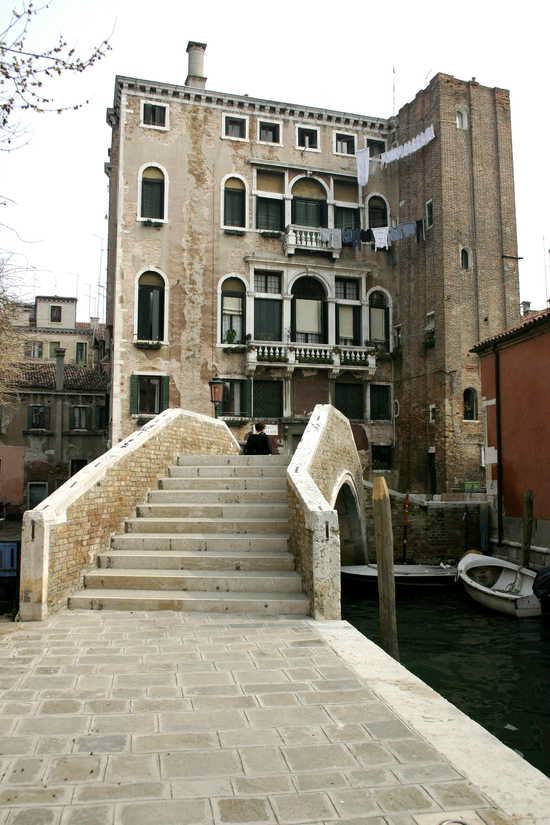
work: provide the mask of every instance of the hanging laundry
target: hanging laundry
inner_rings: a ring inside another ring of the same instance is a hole
[[[359,247],[361,242],[361,233],[360,229],[356,228],[352,230],[352,243],[354,247]]]
[[[330,229],[331,235],[331,241],[333,249],[342,249],[342,233],[341,229],[337,228]]]
[[[372,230],[373,238],[374,236],[375,249],[389,249],[389,244],[388,237],[389,227],[385,227],[373,228]]]
[[[416,236],[416,222],[408,222],[406,223],[400,224],[401,231],[404,239],[410,238]]]
[[[409,156],[425,146],[435,138],[435,134],[433,125],[431,125],[412,139],[379,155],[379,160],[386,165],[396,160]]]
[[[370,149],[368,148],[356,151],[356,159],[358,183],[361,187],[368,183],[369,175]]]
[[[374,241],[373,240],[372,231],[370,230],[366,230],[362,229],[364,230],[360,230],[360,240],[362,243],[366,243]]]
[[[353,229],[349,228],[345,228],[341,230],[342,238],[342,245],[353,245]]]
[[[402,240],[403,238],[402,230],[400,225],[396,225],[389,228],[388,233],[388,240],[392,242]]]
[[[328,245],[332,243],[332,230],[327,228],[320,228],[320,239],[321,243]]]

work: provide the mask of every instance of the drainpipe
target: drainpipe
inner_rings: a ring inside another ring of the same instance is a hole
[[[56,392],[55,403],[55,459],[57,464],[62,463],[63,451],[63,398],[62,394],[64,387],[64,368],[65,348],[56,348],[55,352],[56,362],[55,387]]]
[[[501,411],[500,353],[498,347],[494,346],[493,350],[495,358],[495,380],[496,424],[497,467],[497,536],[498,544],[501,545],[503,541],[503,469],[502,446]]]

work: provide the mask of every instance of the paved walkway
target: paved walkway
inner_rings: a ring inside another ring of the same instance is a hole
[[[266,620],[247,617],[173,613],[123,613],[105,612],[62,612],[43,624],[0,625],[0,825],[170,825],[296,823],[353,823],[357,825],[438,825],[447,818],[461,818],[469,825],[504,825],[510,821],[435,749],[411,729],[327,643],[312,620]]]

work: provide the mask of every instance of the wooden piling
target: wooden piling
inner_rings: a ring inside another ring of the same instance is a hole
[[[530,551],[532,539],[533,527],[533,514],[534,496],[532,490],[525,490],[523,497],[522,526],[522,542],[520,564],[521,567],[529,568],[530,558]]]
[[[373,507],[377,568],[378,574],[377,578],[379,601],[379,619],[382,644],[387,653],[399,662],[399,655],[396,610],[394,569],[393,558],[394,551],[393,544],[393,535],[390,498],[385,479],[381,477],[375,477],[373,484]]]

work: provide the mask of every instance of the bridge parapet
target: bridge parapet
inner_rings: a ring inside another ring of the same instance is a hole
[[[341,615],[340,569],[345,535],[353,535],[353,540],[359,547],[363,563],[366,559],[365,512],[362,467],[348,419],[331,405],[316,405],[303,436],[288,468],[290,541],[298,569],[302,575],[305,589],[311,600],[311,613],[315,619],[339,619]],[[345,498],[353,503],[353,510],[340,504]]]
[[[78,586],[83,571],[95,562],[97,553],[107,548],[111,535],[122,529],[124,519],[142,502],[148,489],[170,463],[175,463],[179,454],[236,454],[240,451],[238,443],[225,423],[210,417],[180,409],[168,409],[82,469],[36,507],[24,514],[23,525],[20,600],[20,619],[29,621],[46,619],[49,611],[65,603],[70,592]]]

